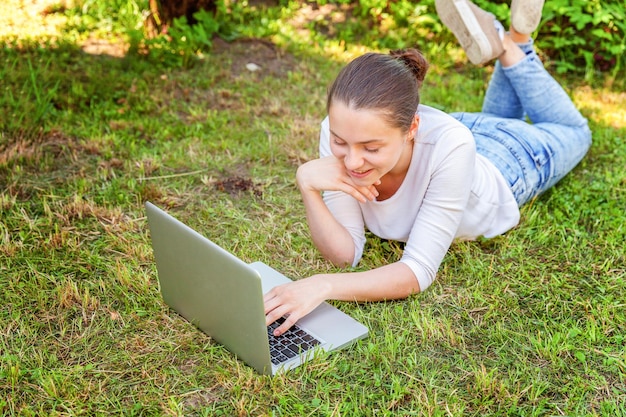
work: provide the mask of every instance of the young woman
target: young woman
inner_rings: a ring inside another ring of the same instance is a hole
[[[337,266],[357,265],[362,255],[365,239],[365,228],[381,238],[406,242],[402,258],[397,262],[367,271],[316,275],[274,288],[265,295],[266,318],[268,325],[283,315],[288,320],[275,331],[280,334],[326,299],[369,301],[403,298],[426,289],[434,280],[440,264],[453,240],[497,236],[516,226],[519,220],[519,207],[552,186],[576,166],[591,145],[591,134],[586,122],[566,93],[544,68],[533,49],[530,35],[539,23],[543,0],[513,0],[510,32],[506,33],[492,15],[481,10],[467,0],[437,0],[436,5],[441,19],[456,36],[472,62],[481,63],[497,58],[494,72],[485,96],[482,112],[448,114],[419,103],[419,91],[429,65],[417,50],[393,51],[389,55],[369,53],[357,58],[345,67],[329,89],[327,103],[328,116],[322,123],[320,139],[320,157],[299,167],[296,175],[313,241],[324,257]]]

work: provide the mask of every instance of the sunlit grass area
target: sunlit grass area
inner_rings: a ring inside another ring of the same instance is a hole
[[[161,65],[126,51],[127,42],[111,22],[105,24],[79,12],[70,3],[9,1],[0,6],[0,280],[0,413],[10,416],[174,415],[225,416],[547,416],[626,416],[626,272],[624,211],[626,207],[626,98],[621,90],[599,79],[592,85],[573,75],[560,78],[592,125],[594,143],[587,157],[560,184],[522,209],[522,224],[501,238],[453,244],[434,284],[427,292],[401,301],[362,304],[332,302],[370,327],[369,338],[279,377],[262,377],[166,306],[160,297],[143,204],[153,201],[246,261],[262,260],[294,279],[335,269],[320,257],[310,240],[294,176],[297,165],[316,156],[319,124],[325,114],[325,90],[343,63],[368,48],[317,37],[295,11],[278,23],[288,35],[228,42],[219,39],[189,67]],[[423,89],[423,102],[445,110],[478,110],[491,67],[471,68],[460,51],[434,44],[424,51],[433,65]],[[369,236],[361,270],[399,259],[401,246]],[[92,8],[105,3],[84,2]],[[261,70],[247,69],[254,62]]]
[[[54,12],[55,6],[59,5],[59,1],[49,0],[38,0],[33,2],[29,2],[18,0],[6,0],[0,6],[0,36],[4,41],[13,39],[28,40],[39,40],[47,38],[56,38],[60,35],[59,31],[67,21],[66,17]]]
[[[576,89],[574,93],[574,98],[578,106],[592,114],[594,119],[608,126],[620,129],[626,127],[626,109],[623,104],[626,103],[626,93],[622,91],[615,91],[605,88],[598,88],[594,89],[587,86]]]

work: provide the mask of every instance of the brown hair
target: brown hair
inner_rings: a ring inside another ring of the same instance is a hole
[[[401,128],[405,132],[409,130],[420,101],[419,90],[422,84],[429,66],[427,61],[421,53],[415,49],[389,51],[389,55],[377,53],[367,53],[355,59],[343,68],[329,89],[327,100],[327,112],[335,100],[342,102],[347,106],[357,110],[361,109],[378,110],[391,127]]]

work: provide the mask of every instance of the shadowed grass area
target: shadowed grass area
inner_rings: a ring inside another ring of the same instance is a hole
[[[62,25],[34,38],[32,33],[5,35],[1,51],[0,160],[0,411],[5,415],[129,415],[380,416],[384,415],[473,416],[525,415],[626,416],[626,275],[624,210],[626,206],[625,93],[600,84],[586,86],[580,78],[563,81],[590,122],[595,140],[588,157],[560,184],[523,209],[521,225],[501,238],[456,243],[447,254],[435,284],[425,293],[401,301],[359,304],[332,302],[369,326],[371,335],[348,349],[322,357],[285,375],[272,378],[260,376],[164,305],[159,292],[142,203],[153,201],[246,261],[262,260],[295,279],[334,269],[319,256],[309,239],[304,212],[294,180],[296,166],[317,154],[318,125],[324,116],[325,90],[343,63],[364,49],[329,42],[314,46],[281,40],[215,41],[214,50],[189,69],[174,69],[152,64],[139,56],[92,55],[84,51],[84,40],[69,36]],[[478,110],[490,68],[471,68],[445,54],[435,45],[425,52],[434,64],[423,88],[423,102],[445,110]],[[398,259],[402,246],[369,235],[362,270]],[[262,68],[254,73],[245,67],[252,61]],[[60,18],[51,13],[32,18]]]

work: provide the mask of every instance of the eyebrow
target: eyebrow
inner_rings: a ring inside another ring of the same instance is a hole
[[[380,142],[384,142],[384,139],[369,139],[367,140],[358,142],[358,144],[365,144],[363,145]],[[329,129],[331,134],[335,136],[341,140],[345,141],[345,139],[340,136],[335,132],[331,129]]]

